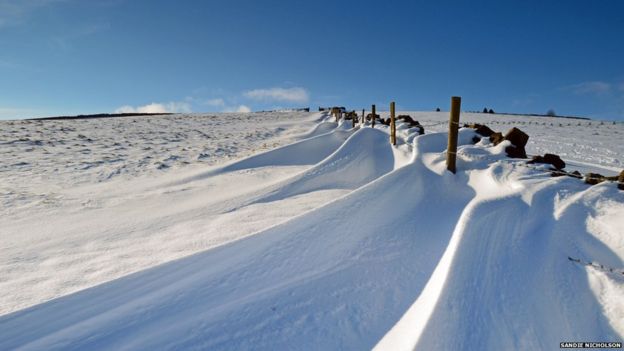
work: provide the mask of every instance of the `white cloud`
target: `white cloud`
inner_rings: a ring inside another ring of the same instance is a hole
[[[599,81],[592,81],[590,82],[585,82],[568,86],[567,89],[570,90],[576,94],[581,95],[593,94],[594,95],[600,95],[605,94],[610,92],[612,87],[610,83]]]
[[[249,107],[244,105],[240,105],[237,109],[236,112],[247,113],[251,112],[251,109]]]
[[[125,105],[119,108],[114,111],[116,113],[186,113],[191,112],[191,105],[187,102],[169,102],[167,103],[153,103],[141,106],[134,107],[129,105]]]
[[[244,92],[243,95],[248,98],[255,100],[264,101],[280,101],[298,103],[306,103],[309,99],[309,95],[306,89],[301,87],[285,88],[276,88],[262,89],[256,89]]]
[[[220,98],[215,98],[213,99],[209,99],[204,101],[205,106],[206,105],[218,107],[222,107],[225,106],[225,102],[224,99]]]
[[[251,110],[248,106],[244,105],[240,105],[237,107],[226,108],[222,111],[225,112],[234,112],[243,113],[247,113],[251,112]]]

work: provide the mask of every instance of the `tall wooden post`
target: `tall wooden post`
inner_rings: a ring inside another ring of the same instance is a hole
[[[357,115],[356,114],[354,109],[351,114],[352,120],[352,128],[355,128],[356,124]]]
[[[456,173],[456,159],[457,145],[459,122],[461,102],[461,97],[451,97],[451,108],[449,122],[448,146],[447,149],[447,168],[450,172]]]
[[[374,128],[375,124],[375,117],[376,111],[376,107],[373,103],[372,108],[372,122],[371,127]]]
[[[391,143],[392,145],[396,145],[396,133],[395,114],[395,103],[394,101],[390,103],[390,120],[391,138]]]
[[[365,120],[365,109],[362,110],[361,125],[364,126],[366,121]]]

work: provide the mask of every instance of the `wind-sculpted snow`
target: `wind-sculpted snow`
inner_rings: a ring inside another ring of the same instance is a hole
[[[177,245],[174,237],[214,240],[213,245],[199,244],[195,253],[59,298],[0,317],[0,349],[207,349],[216,350],[347,349],[420,350],[493,349],[556,349],[562,341],[620,341],[624,336],[624,277],[615,273],[575,263],[569,256],[614,267],[624,267],[624,194],[610,182],[591,187],[573,178],[552,178],[546,166],[525,166],[525,161],[508,159],[503,151],[508,142],[493,147],[485,138],[473,146],[474,130],[460,129],[457,174],[445,171],[446,132],[419,135],[399,124],[400,145],[389,146],[386,126],[350,129],[350,122],[337,125],[328,118],[298,142],[214,169],[124,186],[119,193],[133,189],[127,207],[115,191],[103,199],[102,216],[110,205],[125,211],[112,213],[122,224],[107,228],[108,232],[142,232],[132,243],[118,239],[125,247],[154,237],[169,245]],[[300,160],[287,150],[303,153]],[[84,245],[100,245],[84,239]]]
[[[477,195],[466,208],[453,234],[452,242],[424,291],[401,320],[378,345],[378,349],[406,350],[411,349],[502,349],[513,350],[557,348],[560,342],[570,340],[596,340],[619,341],[624,333],[622,297],[599,291],[590,285],[589,280],[598,279],[601,284],[624,287],[624,280],[620,274],[607,274],[570,263],[569,256],[581,257],[622,268],[624,262],[614,251],[614,242],[601,242],[587,229],[586,222],[593,217],[599,202],[610,201],[624,202],[624,195],[613,186],[599,186],[590,188],[575,179],[534,179],[534,174],[524,174],[528,179],[516,178],[524,170],[514,169],[512,174],[501,165],[494,165],[485,172],[473,172],[471,181],[476,187]],[[487,182],[509,183],[508,176],[518,179],[517,186],[506,189],[480,191]],[[606,310],[606,300],[617,306],[618,310]]]
[[[173,348],[197,347],[215,349],[286,349],[303,347],[294,342],[302,337],[317,340],[312,348],[353,347],[357,349],[372,347],[417,296],[443,252],[455,221],[474,192],[467,188],[454,194],[440,194],[428,183],[440,177],[418,161],[376,180],[345,197],[255,236],[73,295],[8,316],[8,324],[0,323],[3,330],[19,330],[12,323],[30,323],[32,328],[21,335],[5,335],[6,347],[13,347],[32,339],[32,330],[43,328],[51,339],[38,341],[26,346],[35,348],[53,345],[60,348],[109,348],[129,342],[133,348],[147,349],[158,345]],[[98,308],[81,310],[59,323],[44,317],[79,303],[83,301]],[[377,145],[379,131],[365,129],[359,131],[349,140],[370,142],[356,144],[367,149]],[[110,335],[100,338],[75,323],[89,319],[101,330],[108,330]],[[442,151],[444,147],[435,134],[429,147]],[[440,181],[446,186],[452,186],[457,181],[448,175]],[[449,221],[440,221],[438,216],[442,206],[449,215]],[[163,330],[162,325],[169,325],[170,333]],[[314,174],[320,178],[325,177],[321,171]],[[355,148],[347,147],[335,155]],[[448,207],[451,198],[457,201]],[[135,341],[140,332],[142,341]]]
[[[359,131],[350,138],[337,150],[331,155],[300,175],[290,180],[286,184],[282,183],[276,185],[276,189],[267,196],[258,201],[266,202],[324,189],[354,189],[370,182],[391,171],[395,165],[394,157],[391,146],[388,142],[387,134],[378,130],[365,128]]]
[[[175,180],[177,184],[198,180],[226,172],[265,167],[286,166],[297,166],[314,164],[319,162],[339,148],[352,133],[352,131],[344,130],[335,130],[334,132],[321,134],[307,138],[301,141],[255,155],[249,157],[193,176],[189,178],[184,178],[180,180]],[[316,127],[312,134],[319,129]],[[336,128],[336,123],[331,123]],[[308,132],[305,136],[309,136]]]

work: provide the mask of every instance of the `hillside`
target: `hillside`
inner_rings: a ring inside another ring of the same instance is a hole
[[[216,159],[212,166],[130,167],[134,171],[100,179],[100,172],[71,175],[71,168],[56,172],[67,182],[82,178],[82,187],[56,189],[48,202],[35,200],[40,188],[24,186],[25,200],[14,194],[4,195],[2,261],[3,314],[0,318],[0,349],[347,349],[552,349],[564,341],[621,341],[624,336],[624,192],[609,182],[591,186],[571,177],[552,177],[546,165],[527,165],[525,160],[507,158],[504,150],[508,140],[494,147],[485,137],[474,145],[475,130],[460,129],[457,174],[445,171],[447,113],[409,113],[425,127],[426,135],[398,124],[399,145],[389,145],[387,126],[352,128],[350,122],[337,124],[328,115],[300,113],[298,125],[280,124],[275,141],[282,146],[230,162]],[[462,122],[483,122],[503,132],[515,125],[529,134],[528,154],[559,153],[568,165],[565,169],[616,174],[623,168],[621,138],[623,126],[590,121],[552,122],[547,118],[462,114]],[[149,130],[152,137],[160,130],[175,130],[175,123]],[[244,134],[243,119],[238,126],[227,127]],[[38,177],[41,187],[47,184],[43,171]],[[5,170],[18,183],[13,166]],[[16,160],[28,151],[14,149]],[[128,149],[142,150],[143,142]],[[120,164],[131,164],[129,155]]]

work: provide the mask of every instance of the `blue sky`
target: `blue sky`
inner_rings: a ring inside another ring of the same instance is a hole
[[[0,119],[51,115],[130,111],[242,111],[292,107],[341,105],[358,110],[375,102],[382,110],[394,99],[400,109],[418,110],[447,109],[451,95],[461,95],[464,110],[481,110],[484,106],[502,112],[543,113],[553,108],[558,114],[624,120],[624,2],[619,0],[583,1],[288,1],[230,0],[194,1],[126,0],[0,0]]]

